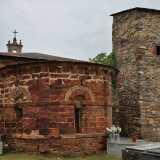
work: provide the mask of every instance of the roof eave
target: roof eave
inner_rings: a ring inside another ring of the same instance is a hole
[[[145,8],[139,7],[135,7],[133,8],[129,8],[131,9],[123,10],[112,14],[109,16],[116,16],[116,15],[128,12],[135,10],[138,10],[143,11],[141,10],[146,11],[159,12],[160,14],[160,10],[156,9]]]

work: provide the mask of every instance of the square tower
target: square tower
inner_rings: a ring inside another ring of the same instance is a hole
[[[112,14],[113,18],[113,49],[117,57],[119,73],[118,78],[118,83],[119,105],[118,109],[119,113],[119,117],[117,119],[123,129],[123,133],[127,135],[136,134],[144,138],[155,140],[155,141],[160,140],[160,79],[160,15],[160,10],[141,8],[136,7],[131,9],[116,13]]]

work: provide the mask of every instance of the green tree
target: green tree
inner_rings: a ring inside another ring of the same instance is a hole
[[[114,51],[109,54],[105,53],[101,53],[96,56],[97,57],[91,58],[88,60],[91,62],[101,64],[112,66],[116,68],[117,66],[117,62],[116,57]]]
[[[95,57],[92,59],[90,57],[89,61],[90,59],[90,62],[101,64],[106,64],[107,66],[108,62],[108,57],[107,53],[101,53],[99,54]]]
[[[95,57],[91,59],[90,57],[89,61],[91,62],[101,64],[107,65],[117,68],[117,61],[116,56],[114,51],[109,54],[105,53],[101,53],[99,54]],[[112,77],[112,88],[114,92],[116,89],[116,79]]]

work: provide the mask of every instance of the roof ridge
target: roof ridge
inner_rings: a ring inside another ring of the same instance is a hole
[[[110,15],[111,16],[115,16],[115,15],[127,12],[135,10],[142,10],[156,12],[160,12],[160,9],[147,8],[143,7],[134,7],[132,8],[131,8],[117,12]]]

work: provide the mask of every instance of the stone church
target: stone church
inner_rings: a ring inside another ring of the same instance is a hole
[[[3,137],[3,141],[9,145],[9,149],[19,152],[33,152],[46,153],[69,154],[83,154],[94,153],[105,149],[105,131],[106,127],[110,127],[112,122],[112,99],[111,78],[117,71],[113,67],[88,62],[60,57],[37,53],[23,53],[22,51],[23,45],[21,41],[19,43],[15,35],[12,41],[8,41],[7,46],[9,52],[0,52],[0,133]]]
[[[119,73],[115,68],[108,66],[89,62],[37,53],[22,53],[23,46],[22,41],[18,42],[15,34],[12,42],[8,40],[7,47],[9,52],[0,52],[0,132],[6,142],[11,150],[27,152],[38,152],[43,153],[45,152],[63,154],[75,154],[94,153],[105,149],[105,128],[112,126],[112,119],[122,127],[123,133],[129,136],[135,134],[140,137],[156,141],[160,141],[160,52],[160,10],[141,8],[134,8],[113,14],[113,49],[116,55]],[[118,105],[113,105],[114,94],[112,94],[112,79],[117,77],[117,97],[114,101],[118,101]],[[112,105],[114,108],[112,117]]]

